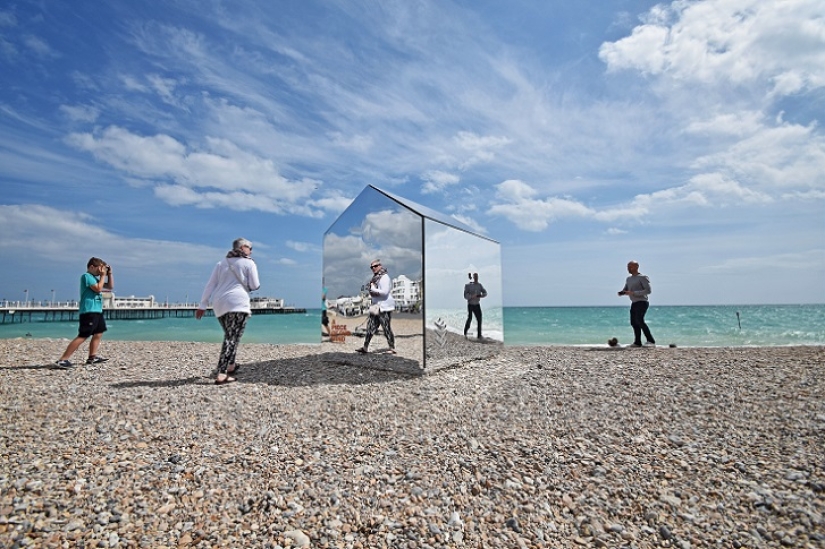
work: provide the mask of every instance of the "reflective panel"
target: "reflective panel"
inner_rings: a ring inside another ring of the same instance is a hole
[[[414,362],[418,371],[438,369],[491,355],[503,342],[500,248],[499,243],[476,234],[461,223],[423,206],[368,185],[324,234],[323,251],[323,285],[326,290],[326,305],[330,319],[346,336],[341,352],[352,353],[351,362],[384,369],[411,371],[410,363]],[[378,257],[393,281],[393,296],[397,305],[391,323],[398,355],[387,354],[388,344],[381,330],[372,338],[367,356],[353,353],[362,343],[368,320],[369,298],[367,284],[372,275],[368,265]],[[464,298],[464,285],[469,282],[468,273],[475,273],[488,294],[481,301],[483,338],[476,339],[476,319],[472,318],[471,337],[466,339],[463,334],[467,313],[467,302]]]
[[[424,252],[425,280],[424,284],[426,327],[426,368],[435,369],[451,366],[459,362],[485,358],[498,351],[504,340],[501,261],[500,256],[500,245],[496,242],[431,219],[426,219]],[[486,297],[480,299],[482,338],[477,338],[478,326],[476,316],[470,316],[464,292],[466,284],[473,282],[472,274],[478,274],[477,279],[486,292]],[[466,328],[467,337],[463,336]]]
[[[368,367],[404,371],[411,371],[410,362],[414,362],[414,370],[420,372],[424,365],[422,297],[419,289],[423,274],[422,242],[423,218],[371,186],[364,189],[361,193],[325,233],[323,244],[323,285],[326,289],[326,305],[331,325],[346,326],[342,352],[352,353],[351,360]],[[368,355],[355,355],[355,349],[362,345],[367,326],[370,301],[367,284],[373,275],[368,265],[376,258],[380,259],[393,282],[393,294],[397,309],[392,315],[391,327],[394,333],[397,355],[387,354],[388,343],[381,329],[371,340]]]

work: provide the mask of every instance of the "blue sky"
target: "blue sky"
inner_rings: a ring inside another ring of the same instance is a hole
[[[287,2],[183,0],[36,2],[21,0],[0,6],[0,257],[0,299],[76,299],[77,281],[91,255],[102,257],[115,267],[116,294],[197,300],[213,266],[237,236],[252,239],[265,295],[277,296],[296,306],[316,307],[320,299],[322,234],[368,183],[452,216],[502,244],[504,305],[626,305],[615,293],[623,284],[627,260],[636,259],[653,281],[653,304],[825,303],[825,8],[820,0],[708,0],[703,2],[462,0],[365,2],[304,0]]]

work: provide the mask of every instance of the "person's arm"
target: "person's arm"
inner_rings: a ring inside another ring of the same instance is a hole
[[[111,266],[107,265],[106,274],[105,276],[106,280],[104,284],[103,288],[109,291],[113,289],[114,285],[113,276],[113,272]],[[101,277],[101,281],[102,279],[105,277]]]
[[[483,298],[487,297],[487,292],[485,288],[481,285],[479,283],[480,290],[480,294],[479,292],[478,297]]]
[[[646,296],[652,293],[652,288],[650,284],[649,278],[646,276],[640,276],[640,281],[642,286],[642,290],[638,291],[635,295],[642,296]]]
[[[466,300],[470,300],[473,296],[473,295],[470,290],[470,284],[465,284],[464,291],[464,299]]]
[[[220,263],[218,263],[213,270],[211,275],[204,289],[198,309],[195,314],[196,319],[201,319],[209,305],[209,302],[217,284],[219,276],[219,271]]]
[[[94,279],[98,282],[88,285],[89,289],[98,294],[102,292],[104,288],[104,276],[100,274],[100,277]]]
[[[98,294],[102,292],[106,288],[107,288],[105,280],[106,278],[106,270],[107,266],[100,265],[102,266],[96,266],[97,272],[98,274],[96,275],[90,272],[88,273],[94,278],[95,282],[94,284],[87,284],[89,289]]]
[[[247,271],[247,289],[249,292],[259,290],[260,286],[259,276],[256,264],[250,260],[250,265]]]

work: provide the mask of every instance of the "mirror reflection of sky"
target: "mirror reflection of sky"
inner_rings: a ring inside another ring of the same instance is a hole
[[[425,298],[426,326],[433,326],[437,318],[446,322],[450,331],[462,334],[467,314],[467,303],[463,295],[464,287],[470,280],[468,274],[478,273],[480,282],[489,294],[481,300],[483,335],[503,342],[502,291],[502,279],[500,245],[493,241],[449,227],[429,219],[425,223]],[[475,319],[470,330],[475,331]]]
[[[482,300],[482,307],[502,306],[502,278],[500,258],[500,246],[495,242],[427,220],[425,229],[426,241],[425,247],[426,263],[426,297],[428,306],[436,308],[466,308],[466,301],[463,296],[464,285],[469,281],[468,273],[478,273],[480,282],[488,292],[488,297]]]
[[[402,203],[407,207],[421,216],[425,218],[439,222],[444,225],[456,228],[471,234],[476,234],[476,232],[468,226],[454,218],[415,202],[398,196],[381,189],[381,192],[398,202]]]
[[[324,238],[324,280],[328,298],[333,299],[344,296],[354,296],[359,294],[361,288],[372,276],[369,266],[373,259],[380,258],[392,279],[402,274],[412,280],[420,280],[422,276],[422,218],[368,185],[326,232]]]
[[[463,296],[464,287],[470,280],[469,273],[478,273],[480,281],[489,294],[482,302],[484,336],[503,342],[502,287],[501,255],[499,243],[473,232],[461,223],[421,205],[390,194],[368,185],[324,234],[324,282],[329,300],[357,296],[372,275],[369,266],[373,259],[380,258],[393,279],[403,275],[413,281],[422,281],[424,312],[421,325],[434,328],[436,318],[446,322],[448,331],[461,335],[467,315],[467,303]],[[428,356],[437,356],[436,361],[447,359],[454,353],[464,358],[475,353],[488,353],[486,346],[451,348],[443,347],[433,348],[436,339],[426,338]]]

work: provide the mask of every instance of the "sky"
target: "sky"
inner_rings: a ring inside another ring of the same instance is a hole
[[[198,301],[212,268],[239,236],[252,240],[264,294],[309,309],[320,305],[323,234],[363,189],[370,184],[451,216],[501,245],[504,306],[628,305],[618,296],[632,259],[652,281],[652,305],[825,303],[825,4],[820,0],[714,0],[661,3],[639,0],[401,0],[395,1],[127,0],[57,2],[16,0],[0,4],[0,301],[77,299],[79,278],[91,256],[101,257],[113,266],[116,296],[153,296],[161,302]]]

